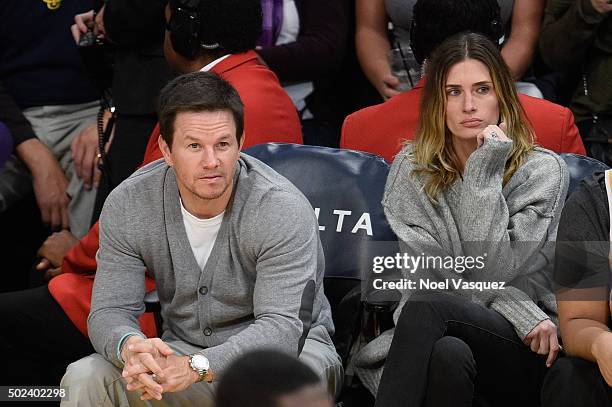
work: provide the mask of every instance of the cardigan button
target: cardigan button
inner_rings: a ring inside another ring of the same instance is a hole
[[[210,336],[212,333],[212,329],[211,329],[208,327],[203,330],[205,331],[203,331],[205,336]]]
[[[208,292],[208,288],[207,286],[203,286],[199,288],[199,293],[202,295],[206,295]]]

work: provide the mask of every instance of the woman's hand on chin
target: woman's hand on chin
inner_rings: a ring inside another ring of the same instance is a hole
[[[505,132],[507,130],[505,122],[499,123],[499,126],[495,125],[489,125],[484,129],[477,135],[477,144],[480,148],[484,142],[484,138],[490,139],[494,139],[502,141],[511,141],[507,136]]]

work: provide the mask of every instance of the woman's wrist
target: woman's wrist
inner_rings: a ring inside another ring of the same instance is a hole
[[[464,180],[470,182],[480,185],[489,185],[490,183],[499,181],[500,188],[505,170],[505,164],[509,153],[512,148],[512,142],[507,142],[495,140],[487,139],[482,146],[472,153],[466,163],[464,174]]]

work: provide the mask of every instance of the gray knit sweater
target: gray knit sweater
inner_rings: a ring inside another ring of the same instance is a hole
[[[563,161],[552,152],[538,147],[531,153],[505,186],[503,180],[506,159],[512,147],[512,142],[488,139],[468,158],[462,180],[457,180],[438,196],[438,205],[431,202],[425,193],[423,179],[412,174],[415,166],[411,159],[412,145],[406,146],[394,160],[387,181],[383,202],[387,219],[400,241],[401,250],[413,255],[450,256],[484,256],[485,268],[474,269],[458,274],[453,270],[435,268],[417,272],[419,278],[440,280],[461,278],[465,281],[504,281],[504,290],[454,290],[451,283],[450,291],[498,312],[513,325],[518,336],[522,339],[542,320],[556,317],[556,304],[551,290],[549,275],[552,244],[546,242],[555,241],[558,222],[568,188],[568,173]],[[391,329],[366,346],[356,358],[356,369],[363,382],[375,394],[382,371],[382,364],[387,355],[393,334]],[[401,302],[393,317],[396,322],[405,303],[416,290],[403,290]],[[406,273],[404,277],[415,280],[415,274]]]
[[[181,342],[198,350],[208,358],[215,373],[220,374],[238,356],[250,350],[265,347],[273,347],[297,356],[311,333],[328,337],[334,333],[330,307],[323,291],[324,257],[319,237],[317,221],[309,202],[295,186],[268,166],[252,157],[242,154],[236,165],[234,190],[208,261],[202,270],[196,262],[183,223],[176,177],[173,169],[160,160],[140,169],[112,192],[106,200],[100,221],[100,248],[97,254],[98,268],[93,289],[92,306],[88,322],[90,339],[95,349],[118,367],[123,366],[117,355],[119,342],[127,333],[140,332],[138,318],[144,311],[145,273],[149,273],[155,278],[164,323],[162,339],[168,342]]]

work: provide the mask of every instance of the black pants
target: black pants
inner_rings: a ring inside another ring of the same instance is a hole
[[[0,258],[6,259],[7,263],[5,270],[12,270],[3,274],[0,286],[0,293],[26,289],[37,283],[32,277],[39,278],[42,273],[37,271],[33,273],[29,272],[35,263],[37,250],[52,232],[49,228],[43,225],[41,220],[40,211],[33,194],[23,199],[17,204],[0,213],[0,230],[4,231],[5,239],[0,246]],[[3,329],[0,322],[0,331]]]
[[[151,133],[157,121],[157,117],[153,114],[149,115],[124,115],[118,114],[115,126],[115,134],[109,152],[105,158],[105,162],[99,187],[97,192],[92,221],[92,225],[98,220],[104,203],[106,198],[114,188],[131,175],[143,161],[145,151]]]
[[[0,333],[0,358],[3,362],[3,366],[0,370],[0,385],[58,385],[68,364],[90,354],[95,352],[89,341],[71,322],[57,302],[53,299],[46,286],[26,290],[0,294],[0,319],[2,326]]]
[[[533,353],[518,337],[510,323],[498,313],[451,294],[433,292],[414,296],[403,308],[385,365],[376,400],[377,407],[414,406],[443,406],[466,407],[474,405],[509,406],[532,406],[538,404],[541,383],[546,372],[546,357]]]
[[[551,368],[545,379],[542,390],[542,407],[568,407],[572,406],[591,407],[605,407],[612,406],[612,388],[608,386],[600,372],[597,364],[580,358],[570,357],[563,357],[556,361]]]

